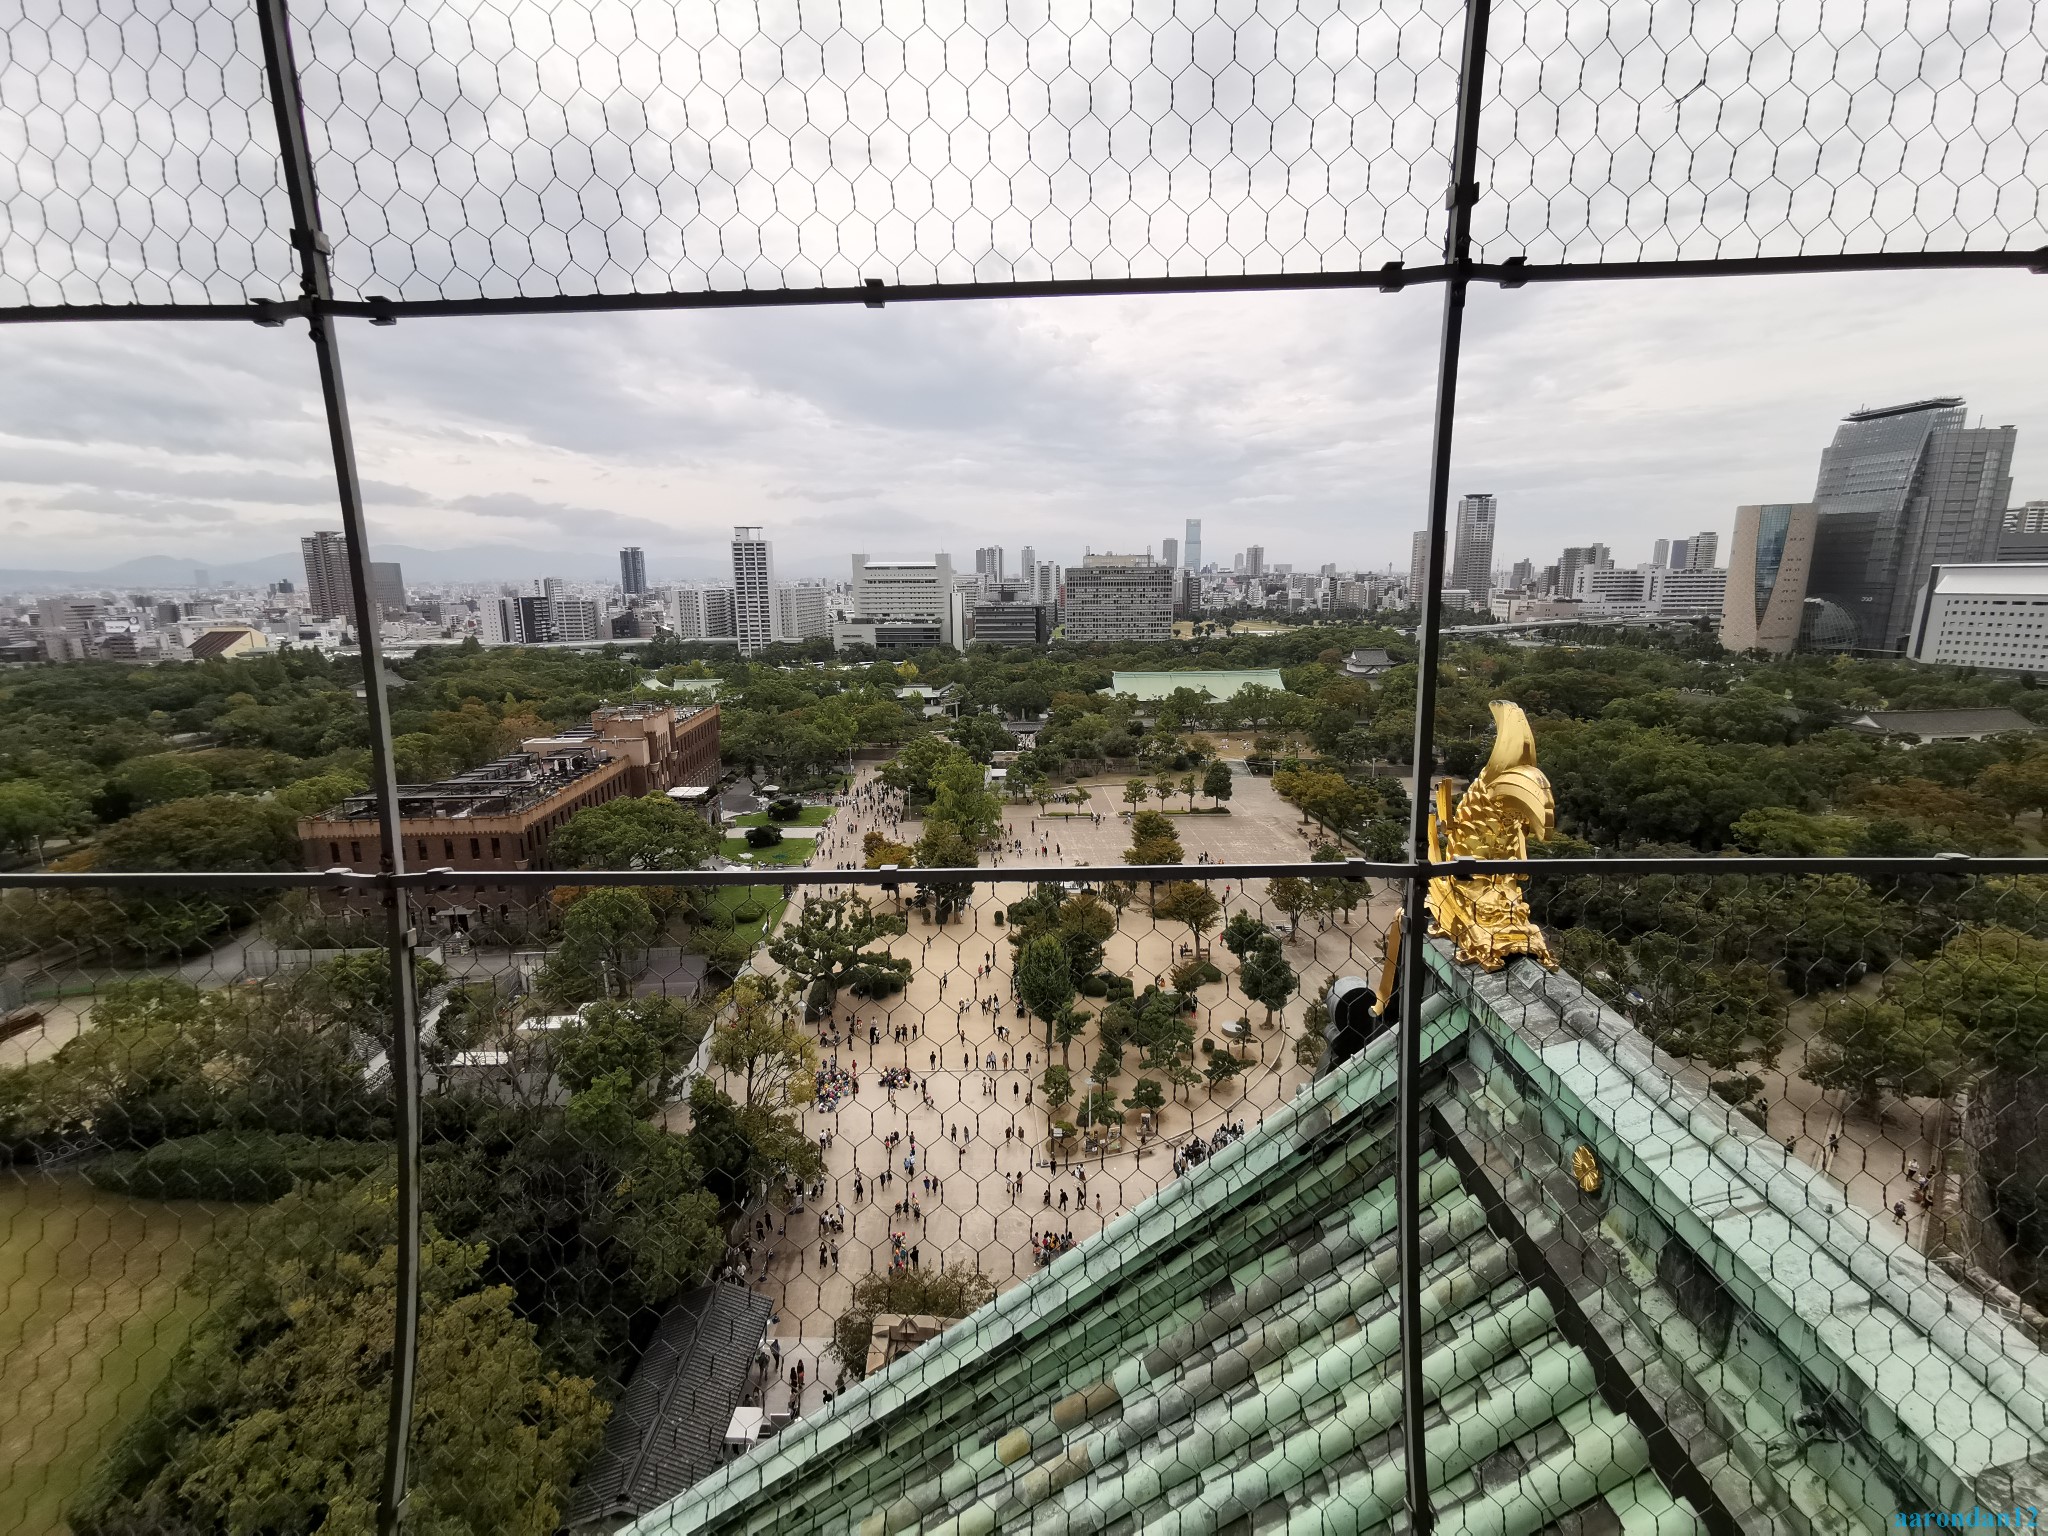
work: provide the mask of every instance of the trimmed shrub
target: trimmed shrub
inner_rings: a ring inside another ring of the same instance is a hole
[[[140,1153],[119,1153],[100,1158],[85,1169],[86,1179],[99,1189],[142,1198],[269,1202],[289,1193],[295,1183],[359,1177],[378,1168],[392,1156],[392,1148],[384,1143],[322,1140],[301,1135],[248,1131],[224,1131],[164,1141]]]
[[[767,809],[767,814],[774,822],[792,822],[798,819],[802,812],[801,802],[794,798],[784,797],[771,802]]]
[[[745,841],[750,848],[763,849],[777,846],[785,840],[781,829],[771,826],[754,826],[747,829],[745,833]]]

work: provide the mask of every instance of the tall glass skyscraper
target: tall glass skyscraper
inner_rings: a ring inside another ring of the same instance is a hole
[[[1201,520],[1197,518],[1186,519],[1185,534],[1182,546],[1182,558],[1186,569],[1198,571],[1202,568],[1201,537]]]
[[[1968,428],[1962,398],[1941,397],[1854,413],[1845,419],[1822,456],[1814,501],[1819,515],[1809,592],[1838,606],[1855,620],[1860,648],[1903,653],[1910,630],[1913,597],[1937,563],[1976,563],[1994,560],[2000,527],[2010,495],[2015,428]]]

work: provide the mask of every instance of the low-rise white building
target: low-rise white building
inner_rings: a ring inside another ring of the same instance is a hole
[[[2016,673],[2048,673],[2048,563],[1935,565],[1916,599],[1908,654],[1917,661]]]

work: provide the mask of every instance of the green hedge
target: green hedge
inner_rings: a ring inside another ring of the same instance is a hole
[[[391,1157],[392,1148],[385,1143],[323,1140],[304,1136],[253,1131],[224,1131],[164,1141],[140,1153],[117,1153],[96,1160],[84,1171],[89,1182],[102,1190],[144,1198],[268,1202],[287,1194],[296,1182],[360,1176],[377,1168]]]

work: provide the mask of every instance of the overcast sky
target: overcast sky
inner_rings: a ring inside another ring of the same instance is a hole
[[[507,543],[532,550],[533,576],[557,557],[644,545],[654,576],[713,572],[733,523],[765,524],[785,571],[841,574],[848,551],[917,556],[993,542],[1055,558],[1156,545],[1199,515],[1210,560],[1262,542],[1271,561],[1403,569],[1423,507],[1439,292],[939,305],[604,318],[465,320],[343,326],[347,368],[376,538],[428,548]],[[2047,495],[2048,380],[2035,339],[2048,332],[2048,282],[2022,273],[1593,284],[1473,293],[1453,488],[1500,496],[1499,561],[1553,559],[1563,544],[1605,540],[1624,562],[1647,558],[1653,538],[1729,527],[1738,502],[1805,499],[1835,420],[1855,408],[1951,392],[2020,435],[2014,501]],[[93,569],[154,552],[218,563],[272,553],[335,521],[309,346],[302,330],[213,325],[10,327],[0,377],[0,566]]]

